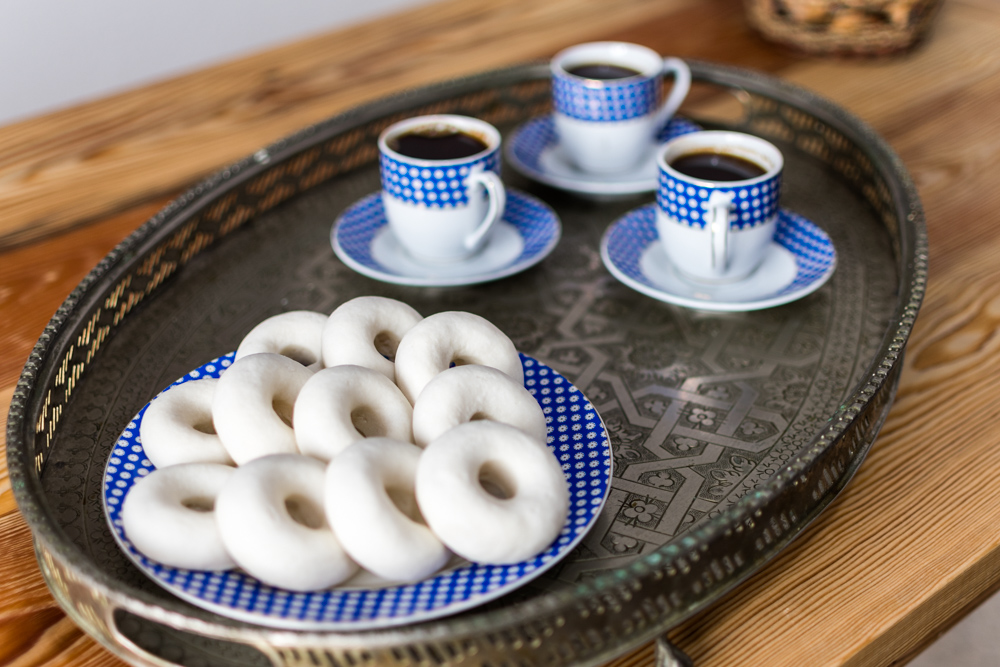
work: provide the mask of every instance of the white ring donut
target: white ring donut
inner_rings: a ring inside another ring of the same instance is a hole
[[[494,367],[510,376],[519,384],[523,385],[523,368],[518,354],[511,340],[489,321],[479,316],[464,312],[442,312],[425,318],[411,329],[399,344],[396,361],[396,382],[408,400],[414,403],[425,385],[439,373],[454,365],[476,364]]]
[[[279,354],[262,353],[247,356],[233,363],[222,375],[217,386],[212,411],[216,430],[226,449],[237,464],[242,465],[256,458],[272,454],[298,453],[292,422],[294,403],[301,388],[314,373],[298,363]]]
[[[509,424],[523,431],[542,445],[546,444],[548,430],[545,416],[541,408],[529,391],[501,371],[487,366],[468,365],[454,367],[439,374],[425,386],[413,408],[412,425],[414,441],[418,446],[424,447],[447,431],[465,422],[482,419]]]
[[[143,554],[167,566],[198,570],[224,570],[234,567],[235,563],[225,547],[218,530],[214,508],[218,494],[236,470],[232,467],[214,463],[186,463],[156,470],[144,478],[137,480],[126,496],[120,513],[126,537]]]
[[[237,469],[219,494],[216,504],[217,521],[222,539],[236,563],[259,580],[270,585],[296,591],[318,590],[337,584],[351,576],[358,569],[344,551],[325,518],[323,498],[325,467],[321,461],[303,455],[275,455],[258,459]]]
[[[322,335],[323,360],[326,367],[348,364],[363,366],[378,371],[391,380],[395,381],[395,366],[393,361],[400,341],[413,326],[422,320],[422,316],[409,305],[393,299],[375,296],[363,296],[347,301],[333,311],[327,322]]]
[[[235,361],[251,354],[266,353],[280,354],[296,361],[314,371],[322,368],[322,333],[328,319],[323,313],[308,311],[289,311],[266,319],[255,326],[244,338],[236,351]]]
[[[329,520],[345,549],[362,567],[382,578],[398,582],[411,582],[425,578],[445,565],[450,555],[447,549],[422,521],[414,495],[414,477],[422,451],[414,445],[383,438],[369,438],[354,444],[339,455],[329,464],[326,483],[326,509]]]
[[[212,403],[218,379],[204,378],[170,387],[154,399],[146,409],[140,425],[140,440],[147,457],[157,469],[179,464],[197,462],[233,465],[232,459],[226,450],[216,432],[212,419]]]
[[[340,365],[321,370],[306,382],[299,394],[294,407],[294,430],[300,452],[327,462],[356,441],[369,437],[386,437],[407,442],[412,441],[411,428],[413,408],[393,382],[378,372],[371,369],[353,365]]]
[[[417,470],[416,492],[419,505],[430,527],[453,552],[471,561],[489,564],[512,564],[536,555],[551,544],[565,524],[569,507],[568,489],[560,464],[550,451],[516,428],[495,422],[473,421],[456,427],[431,443],[424,451]],[[484,489],[484,484],[500,492],[496,495]]]

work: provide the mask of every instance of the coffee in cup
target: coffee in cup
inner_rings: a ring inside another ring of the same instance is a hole
[[[487,141],[473,134],[464,132],[448,126],[430,126],[418,128],[392,138],[387,144],[394,152],[407,157],[429,160],[451,160],[469,157],[485,151],[488,147]]]
[[[571,47],[557,54],[551,62],[554,112],[553,117],[560,148],[569,162],[581,170],[594,174],[622,173],[637,167],[655,147],[655,135],[665,126],[687,95],[691,79],[689,68],[681,59],[664,58],[646,46],[621,42],[594,42]],[[674,81],[670,93],[661,105],[663,76],[673,73]]]
[[[385,130],[379,139],[383,205],[390,229],[405,250],[416,259],[430,263],[461,261],[475,254],[485,245],[494,226],[502,218],[506,202],[506,192],[499,176],[501,136],[494,126],[478,119],[455,115],[431,115],[408,119],[394,124]]]
[[[694,133],[676,138],[663,145],[658,152],[659,177],[657,195],[657,230],[668,259],[681,276],[697,282],[726,283],[741,280],[753,272],[763,260],[768,245],[772,242],[777,225],[783,163],[783,155],[772,143],[754,136],[737,132],[711,131]]]
[[[671,161],[670,166],[679,173],[701,180],[728,182],[754,179],[766,173],[767,169],[752,160],[722,152],[710,151],[704,151],[681,155]]]

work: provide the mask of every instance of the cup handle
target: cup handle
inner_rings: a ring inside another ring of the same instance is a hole
[[[705,220],[710,228],[712,260],[711,267],[714,273],[720,274],[726,271],[728,263],[729,210],[734,194],[730,192],[713,191],[706,205],[707,209]]]
[[[690,70],[686,63],[681,59],[673,57],[665,57],[663,64],[662,74],[673,73],[675,78],[671,91],[658,113],[656,126],[658,130],[663,128],[681,105],[689,91],[691,83],[691,75]]]
[[[471,252],[477,249],[496,222],[502,219],[505,210],[506,200],[506,193],[505,188],[499,176],[491,171],[471,173],[467,180],[470,186],[477,183],[485,188],[489,201],[489,206],[485,218],[473,232],[464,239],[464,247]]]

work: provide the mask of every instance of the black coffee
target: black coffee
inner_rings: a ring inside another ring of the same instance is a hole
[[[405,156],[419,159],[438,160],[446,160],[463,158],[471,156],[486,150],[488,146],[483,140],[475,136],[449,128],[443,129],[423,129],[402,134],[388,141],[388,146],[394,151]]]
[[[612,80],[637,76],[642,73],[630,68],[616,65],[601,63],[593,63],[576,66],[566,70],[571,74],[583,78],[602,80]]]
[[[669,165],[675,170],[690,177],[704,180],[715,181],[737,181],[750,179],[758,177],[767,172],[764,168],[752,161],[730,154],[711,152],[688,153],[672,160]]]

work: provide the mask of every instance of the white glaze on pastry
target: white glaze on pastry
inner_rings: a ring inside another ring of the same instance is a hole
[[[493,367],[505,373],[518,383],[523,385],[523,370],[519,356],[512,342],[500,329],[482,317],[467,312],[442,312],[425,318],[408,332],[400,342],[396,357],[396,383],[410,402],[414,403],[427,383],[452,365],[478,364]]]
[[[314,371],[322,369],[322,334],[329,317],[321,313],[310,311],[290,311],[268,318],[257,325],[244,337],[236,352],[235,361],[251,354],[266,353],[280,354],[296,361]]]
[[[318,590],[340,583],[356,572],[358,566],[347,556],[326,520],[323,499],[325,467],[322,462],[307,456],[282,454],[260,458],[238,468],[219,494],[216,504],[216,516],[222,540],[237,564],[262,582],[295,591]]]
[[[218,494],[236,470],[232,467],[214,463],[186,463],[155,470],[146,477],[136,481],[125,498],[121,513],[125,534],[135,547],[148,557],[168,566],[196,570],[226,570],[235,565],[220,536],[214,510]]]
[[[516,563],[536,555],[553,542],[565,524],[569,505],[568,489],[561,466],[553,455],[533,439],[514,427],[489,421],[472,421],[454,428],[429,444],[421,457],[416,476],[416,494],[421,511],[434,533],[455,553],[471,561],[489,564],[507,564]]]
[[[294,407],[294,428],[299,451],[327,462],[356,441],[369,437],[385,437],[411,442],[412,407],[393,382],[380,373],[371,369],[353,365],[341,365],[321,370],[307,381],[300,391]]]
[[[301,388],[314,373],[299,363],[278,354],[263,353],[246,356],[234,362],[222,375],[217,386],[212,409],[215,428],[229,454],[238,465],[243,465],[256,458],[273,454],[298,453],[293,426],[293,413],[295,401]]]
[[[413,408],[413,434],[415,444],[423,447],[452,428],[466,422],[483,419],[509,424],[523,431],[544,446],[547,438],[547,423],[540,406],[524,386],[511,379],[507,374],[487,366],[467,365],[450,368],[435,376],[423,389]]]
[[[140,425],[140,438],[146,455],[157,469],[173,465],[198,462],[233,465],[233,461],[215,431],[212,416],[212,404],[218,380],[213,378],[203,378],[172,386],[155,398],[146,409]]]
[[[414,495],[414,478],[422,450],[414,445],[384,438],[370,438],[355,443],[332,460],[327,471],[326,490],[326,508],[331,524],[348,553],[366,570],[391,581],[408,582],[423,579],[439,569],[448,561],[450,554],[439,538],[432,533],[420,516]]]
[[[391,380],[395,380],[395,366],[393,361],[400,341],[413,326],[422,320],[422,316],[409,305],[393,299],[374,296],[362,296],[346,302],[333,311],[325,326],[322,337],[323,362],[326,367],[348,364],[363,366],[377,371]]]

